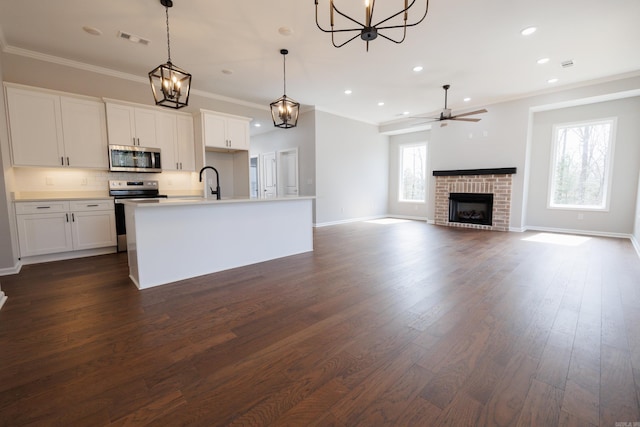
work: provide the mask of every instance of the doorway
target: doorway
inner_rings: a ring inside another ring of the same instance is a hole
[[[253,158],[250,166],[253,174],[254,169],[258,180],[256,197],[264,198],[287,197],[294,197],[299,195],[298,151],[297,147],[289,149],[259,154],[255,159],[256,167],[253,166]],[[252,174],[252,198],[253,196],[253,176]]]

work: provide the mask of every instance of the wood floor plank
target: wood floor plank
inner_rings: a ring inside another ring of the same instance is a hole
[[[538,232],[504,233],[442,227],[411,220],[384,226],[364,221],[314,229],[314,251],[139,291],[128,279],[127,253],[23,266],[21,273],[2,277],[2,288],[9,298],[0,312],[0,426],[55,425],[160,425],[219,426],[234,425],[325,426],[508,426],[525,425],[601,427],[640,420],[640,261],[628,239],[591,237],[575,247],[532,241]]]

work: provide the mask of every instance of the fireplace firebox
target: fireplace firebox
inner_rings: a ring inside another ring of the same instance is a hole
[[[493,194],[475,193],[450,193],[449,198],[449,222],[467,223],[492,226]]]

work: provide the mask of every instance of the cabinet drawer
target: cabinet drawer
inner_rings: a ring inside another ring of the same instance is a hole
[[[69,201],[46,201],[44,202],[15,202],[16,215],[24,214],[45,213],[52,213],[69,212]]]
[[[70,210],[74,212],[89,211],[114,211],[114,205],[113,200],[109,199],[104,199],[100,200],[86,200],[70,201]]]

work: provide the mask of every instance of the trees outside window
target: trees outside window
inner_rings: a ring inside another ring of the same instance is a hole
[[[426,143],[420,143],[422,144],[400,145],[400,170],[399,201],[404,202],[425,202],[426,196]]]
[[[554,128],[549,199],[549,206],[553,208],[564,208],[598,210],[608,209],[608,194],[613,153],[615,126],[615,119],[604,119],[596,121],[557,125]]]

